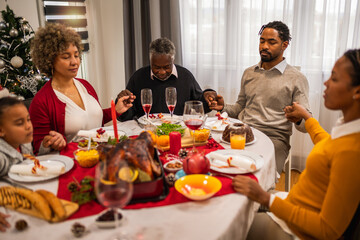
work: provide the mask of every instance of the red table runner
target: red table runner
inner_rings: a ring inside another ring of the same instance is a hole
[[[73,169],[59,177],[59,184],[57,196],[62,199],[71,201],[71,194],[67,188],[68,184],[76,178],[79,182],[86,176],[90,176],[94,177],[95,173],[95,167],[89,168],[83,168],[78,165],[77,161],[74,161],[74,165]],[[160,201],[155,202],[151,202],[131,204],[125,207],[125,209],[136,209],[163,206],[180,203],[191,201],[176,191],[175,187],[170,187],[168,196],[164,199]],[[76,213],[72,215],[69,219],[73,219],[93,215],[99,213],[106,208],[99,204],[95,201],[92,202],[82,205]],[[226,177],[216,176],[222,183],[222,188],[214,197],[223,195],[233,193],[235,192],[231,185],[232,180]],[[207,145],[197,147],[197,151],[204,151],[205,154],[220,149],[224,148],[214,140],[210,139]],[[69,143],[65,149],[61,151],[61,155],[64,155],[73,158],[73,153],[77,148],[77,143]],[[161,152],[160,159],[163,164],[167,162],[166,157],[167,152]],[[257,180],[257,179],[252,173],[244,175]]]

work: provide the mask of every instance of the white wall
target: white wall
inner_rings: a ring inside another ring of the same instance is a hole
[[[99,97],[102,107],[110,107],[111,98],[115,98],[119,92],[125,88],[125,74],[124,51],[123,14],[123,10],[122,1],[116,0],[108,0],[104,1],[94,0],[86,0],[90,51],[85,55],[84,59],[87,64],[85,68],[87,79],[94,87]],[[7,3],[14,12],[16,16],[21,16],[27,19],[35,31],[40,26],[38,18],[37,0],[8,0]],[[0,10],[5,10],[6,6],[5,0],[0,0]]]

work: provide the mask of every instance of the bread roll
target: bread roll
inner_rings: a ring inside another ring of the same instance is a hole
[[[59,218],[59,220],[63,220],[65,218],[66,214],[65,210],[62,204],[58,198],[52,193],[48,191],[44,190],[37,190],[36,192],[46,199],[46,200],[49,204],[55,215],[55,217]]]
[[[38,193],[28,189],[20,188],[16,188],[16,191],[18,194],[23,196],[30,201],[33,206],[34,207],[42,214],[45,220],[50,221],[51,219],[51,210],[49,204],[45,198],[43,197]]]

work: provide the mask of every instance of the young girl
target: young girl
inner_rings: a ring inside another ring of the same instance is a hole
[[[29,113],[22,101],[14,97],[5,97],[0,99],[0,177],[6,175],[10,169],[11,165],[19,163],[23,161],[23,157],[22,154],[33,154],[31,143],[33,139],[33,127],[30,118]]]

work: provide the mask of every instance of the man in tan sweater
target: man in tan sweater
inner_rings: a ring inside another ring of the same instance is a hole
[[[290,149],[289,140],[292,133],[292,123],[285,118],[283,109],[294,102],[298,102],[309,110],[308,95],[309,88],[306,77],[294,67],[287,64],[283,54],[288,46],[291,39],[288,27],[283,22],[275,21],[267,24],[262,27],[259,33],[260,37],[259,49],[261,60],[258,64],[248,68],[244,71],[241,82],[241,89],[235,104],[225,104],[223,98],[219,95],[210,108],[214,110],[223,111],[227,112],[230,117],[237,118],[264,133],[272,140],[275,148],[277,171],[280,174],[283,168]],[[300,131],[305,132],[304,121],[300,121],[294,125]]]

